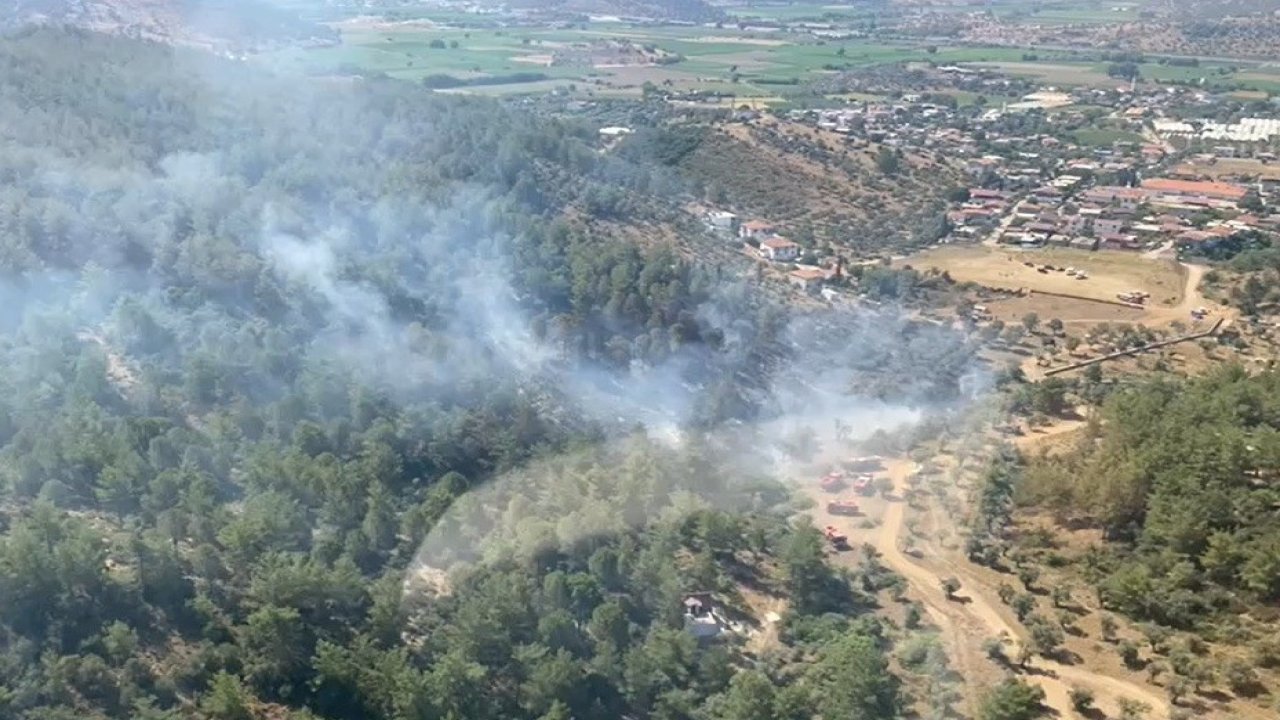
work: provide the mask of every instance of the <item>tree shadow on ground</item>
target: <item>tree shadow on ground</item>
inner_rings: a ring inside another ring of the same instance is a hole
[[[1217,703],[1221,703],[1225,704],[1231,702],[1232,696],[1222,691],[1209,689],[1210,690],[1200,690],[1195,693],[1198,696]]]
[[[1059,676],[1057,672],[1049,668],[1045,668],[1030,664],[1021,667],[1022,672],[1027,675],[1043,677],[1057,679]]]

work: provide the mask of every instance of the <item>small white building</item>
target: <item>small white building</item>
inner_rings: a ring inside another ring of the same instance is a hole
[[[731,235],[737,231],[738,227],[738,217],[733,213],[725,211],[709,211],[705,217],[705,223],[710,230]]]
[[[775,236],[765,240],[760,243],[759,253],[761,257],[776,262],[790,262],[796,260],[800,254],[800,245],[781,236]]]

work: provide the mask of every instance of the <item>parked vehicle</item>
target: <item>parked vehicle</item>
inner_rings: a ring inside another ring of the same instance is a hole
[[[829,473],[820,479],[820,486],[823,491],[828,492],[837,492],[845,488],[847,483],[841,473]]]
[[[849,550],[848,538],[846,534],[842,533],[832,526],[825,526],[823,533],[825,538],[834,550],[839,551]]]
[[[848,500],[831,501],[827,505],[827,512],[833,515],[844,516],[857,516],[861,514],[859,506],[856,502]]]

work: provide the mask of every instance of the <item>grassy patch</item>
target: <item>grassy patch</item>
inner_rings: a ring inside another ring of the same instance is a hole
[[[1090,63],[1023,61],[1004,61],[974,63],[988,69],[1008,74],[1033,78],[1047,84],[1063,86],[1090,85],[1114,85],[1121,82],[1107,76],[1105,70]]]
[[[730,10],[731,15],[746,21],[755,20],[788,21],[840,19],[844,20],[874,17],[875,11],[867,6],[843,5],[836,3],[801,3],[783,6],[734,8]]]
[[[1117,142],[1128,142],[1139,143],[1143,142],[1143,137],[1136,133],[1125,130],[1106,128],[1088,128],[1074,131],[1072,135],[1075,142],[1081,145],[1100,147],[1110,147]]]

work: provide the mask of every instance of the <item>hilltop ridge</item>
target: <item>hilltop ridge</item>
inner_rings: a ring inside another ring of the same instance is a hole
[[[169,44],[191,46],[229,53],[253,52],[289,44],[329,44],[337,41],[337,33],[330,28],[304,20],[289,11],[260,0],[8,0],[0,11],[0,28],[10,30],[35,25],[61,25]]]

